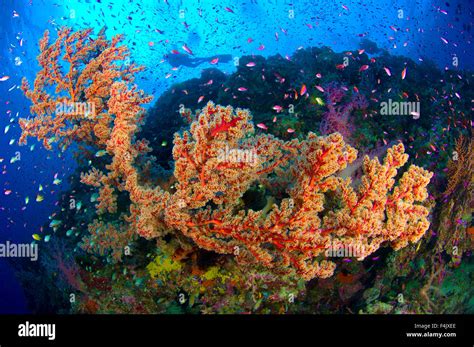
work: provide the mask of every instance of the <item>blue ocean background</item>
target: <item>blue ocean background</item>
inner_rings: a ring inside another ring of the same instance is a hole
[[[455,56],[459,62],[459,69],[473,70],[472,30],[474,2],[469,0],[448,1],[428,0],[395,1],[391,0],[338,1],[260,0],[233,1],[114,0],[0,0],[0,77],[9,76],[7,80],[0,82],[0,214],[0,242],[32,242],[32,234],[37,233],[55,210],[62,192],[68,190],[68,176],[74,171],[75,163],[71,155],[45,151],[41,144],[30,138],[27,146],[17,146],[19,135],[18,117],[28,117],[30,104],[19,88],[23,76],[32,82],[39,68],[36,59],[38,52],[38,42],[47,28],[52,34],[61,26],[71,26],[74,30],[92,27],[97,32],[105,26],[107,38],[120,34],[125,36],[124,42],[130,49],[133,60],[147,68],[136,81],[140,88],[157,98],[175,83],[199,76],[202,69],[214,66],[207,62],[197,67],[180,67],[174,71],[164,57],[174,49],[181,51],[185,43],[197,57],[209,57],[219,54],[230,54],[233,58],[229,63],[218,63],[217,68],[229,74],[236,70],[235,63],[240,56],[253,54],[267,56],[278,54],[290,57],[299,47],[328,46],[336,52],[357,49],[362,38],[368,38],[391,54],[408,57],[417,62],[430,58],[441,69],[451,65]],[[23,313],[27,311],[22,291],[8,262],[0,258],[0,313]],[[44,201],[36,202],[37,193],[44,196]],[[53,185],[54,177],[62,180],[61,184]],[[10,161],[19,155],[20,160]]]

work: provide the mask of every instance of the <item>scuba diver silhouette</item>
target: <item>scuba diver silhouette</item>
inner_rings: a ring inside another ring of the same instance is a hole
[[[191,57],[187,55],[183,54],[169,54],[164,56],[164,57],[169,64],[174,67],[184,66],[191,67],[196,67],[203,63],[210,62],[217,58],[219,62],[223,63],[227,63],[232,60],[232,56],[229,54],[217,55],[209,57]]]

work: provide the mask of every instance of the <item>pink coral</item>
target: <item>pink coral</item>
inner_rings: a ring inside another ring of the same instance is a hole
[[[342,87],[336,83],[330,83],[325,88],[325,93],[328,111],[324,113],[322,121],[320,126],[320,130],[323,135],[327,135],[338,131],[346,139],[350,139],[353,131],[354,130],[352,122],[350,122],[349,118],[352,111],[358,109],[363,109],[367,108],[368,104],[364,96],[358,93],[354,94],[351,98],[350,101],[344,104],[340,104],[344,97],[345,97],[347,88]]]

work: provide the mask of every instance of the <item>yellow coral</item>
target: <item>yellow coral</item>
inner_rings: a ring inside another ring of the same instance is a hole
[[[222,282],[226,281],[229,278],[231,278],[230,274],[226,273],[222,269],[221,267],[213,266],[212,265],[201,277],[205,280],[219,280]]]
[[[178,271],[182,268],[182,264],[173,260],[169,257],[164,255],[159,255],[154,258],[154,260],[148,264],[146,268],[148,271],[152,279],[158,279],[165,280],[168,274],[174,271]]]

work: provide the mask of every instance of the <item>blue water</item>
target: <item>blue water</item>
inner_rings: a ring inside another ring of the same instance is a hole
[[[0,76],[11,76],[8,80],[0,83],[0,154],[2,173],[0,177],[0,241],[32,242],[32,234],[37,233],[53,212],[62,191],[67,189],[67,178],[74,169],[74,161],[67,155],[61,156],[44,150],[40,144],[30,138],[27,146],[19,147],[16,142],[20,134],[17,117],[28,117],[29,104],[19,88],[23,76],[32,81],[37,71],[38,42],[46,28],[52,32],[64,24],[77,29],[92,27],[97,31],[105,26],[107,36],[122,34],[134,60],[149,68],[138,77],[137,84],[147,92],[157,97],[175,83],[199,76],[203,68],[211,67],[210,63],[201,64],[198,68],[182,67],[175,71],[162,58],[175,49],[181,51],[184,43],[190,48],[196,57],[207,57],[218,54],[231,54],[233,59],[228,63],[220,63],[217,67],[226,72],[235,72],[234,62],[242,55],[257,54],[265,56],[277,54],[290,57],[297,48],[327,45],[335,51],[355,50],[363,37],[368,38],[393,55],[403,55],[417,61],[430,58],[441,68],[451,66],[454,56],[458,59],[460,69],[474,69],[472,43],[473,1],[412,0],[408,1],[379,0],[349,1],[293,1],[273,0],[223,1],[125,0],[121,1],[101,0],[64,1],[58,0],[0,0]],[[0,313],[27,311],[23,295],[11,269],[4,260],[0,260]],[[52,184],[55,175],[64,181],[59,185]],[[37,194],[42,194],[45,200],[40,203],[35,201]],[[9,163],[19,152],[21,160]],[[31,200],[25,205],[26,196]],[[10,124],[8,132],[3,129]]]

